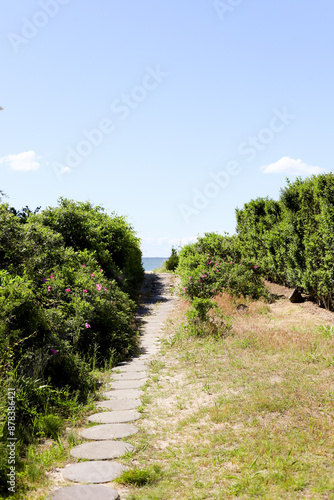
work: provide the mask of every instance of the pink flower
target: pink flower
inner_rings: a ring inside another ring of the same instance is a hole
[[[92,273],[91,276],[94,277],[94,273]]]
[[[54,275],[50,275],[50,279],[53,279],[54,277]]]
[[[234,297],[230,296],[231,299]]]
[[[104,291],[108,291],[107,288],[104,288]]]
[[[67,292],[68,292],[72,291],[68,288],[64,290]]]
[[[253,265],[253,269],[257,269],[259,267],[255,265],[254,267]]]
[[[51,286],[48,286],[48,291],[51,291]]]
[[[214,288],[212,291],[213,292],[215,292]]]
[[[201,282],[204,280],[200,279],[200,283]]]
[[[51,349],[51,353],[54,355],[56,355],[58,351],[54,349]]]
[[[84,265],[82,265],[82,267],[87,267]]]
[[[91,328],[91,325],[90,324],[86,322],[85,325],[86,328]]]
[[[98,270],[101,272],[102,272],[102,269]]]
[[[184,287],[184,291],[186,291],[186,287]]]
[[[85,289],[83,289],[83,293],[87,293],[87,290]]]
[[[102,288],[103,287],[99,284],[96,284],[96,286],[97,290],[101,290]]]
[[[190,276],[189,279],[190,280],[193,278]]]

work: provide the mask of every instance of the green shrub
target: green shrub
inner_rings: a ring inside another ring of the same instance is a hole
[[[299,287],[312,296],[317,303],[329,309],[334,309],[334,277],[333,273],[334,263],[334,173],[316,175],[303,180],[298,177],[294,183],[287,181],[287,186],[281,190],[280,201],[258,198],[245,204],[243,210],[237,210],[237,229],[242,255],[251,258],[259,263],[265,277],[275,282],[293,287]]]
[[[135,298],[144,276],[139,241],[132,227],[127,222],[125,218],[114,214],[108,215],[101,206],[94,207],[90,202],[76,202],[61,197],[58,207],[48,209],[33,217],[62,236],[66,246],[78,251],[86,250],[93,253],[101,268],[102,267],[107,278],[116,280],[122,289]]]
[[[33,424],[34,430],[34,434],[38,436],[45,437],[50,437],[54,439],[57,439],[62,430],[64,426],[64,422],[60,417],[56,415],[51,414],[49,415],[39,415],[35,420]]]
[[[8,429],[7,392],[8,386],[16,389],[16,436],[18,440],[18,465],[28,445],[37,436],[57,437],[62,428],[63,419],[73,415],[87,400],[99,383],[89,372],[94,367],[113,365],[137,350],[137,335],[134,326],[135,300],[144,275],[138,238],[125,218],[108,214],[100,207],[94,207],[89,203],[77,203],[62,198],[58,207],[32,213],[29,208],[17,211],[6,204],[0,204],[0,452],[4,448]],[[0,490],[6,488],[6,460],[0,463]]]
[[[194,298],[192,302],[192,306],[187,313],[187,316],[189,320],[209,321],[208,320],[208,314],[211,309],[215,307],[216,303],[211,301],[210,299]]]
[[[240,260],[240,252],[237,239],[226,236],[221,236],[209,233],[195,243],[184,247],[181,251],[178,271],[181,276],[183,292],[191,298],[210,298],[219,292],[226,291],[237,296],[243,295],[257,299],[261,296],[266,295],[266,290],[263,283],[261,268],[255,262],[245,258]]]
[[[179,257],[176,249],[172,248],[171,255],[165,262],[165,266],[167,271],[175,271],[176,267],[177,268],[179,261]]]
[[[216,302],[206,298],[194,298],[192,301],[191,308],[187,311],[188,329],[189,333],[196,336],[204,336],[208,335],[217,337],[221,337],[230,331],[232,324],[229,318],[223,314]]]

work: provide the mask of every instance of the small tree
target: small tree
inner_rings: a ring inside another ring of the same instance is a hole
[[[165,264],[167,270],[170,271],[174,271],[178,265],[179,261],[179,257],[175,248],[172,248],[171,255]]]

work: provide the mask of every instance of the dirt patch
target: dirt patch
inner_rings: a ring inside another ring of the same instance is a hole
[[[271,309],[274,311],[280,312],[284,314],[286,310],[290,313],[297,314],[302,319],[303,315],[305,320],[311,316],[313,321],[319,319],[319,323],[327,323],[334,324],[334,312],[326,310],[320,307],[314,302],[310,300],[308,295],[302,293],[303,303],[292,304],[288,299],[294,289],[288,287],[282,286],[265,280],[265,285],[272,294],[277,296],[278,300],[271,305]]]

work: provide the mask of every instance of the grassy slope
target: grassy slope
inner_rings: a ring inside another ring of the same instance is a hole
[[[334,405],[334,348],[334,314],[320,310],[309,304],[292,304],[284,299],[270,305],[260,302],[249,303],[248,312],[241,314],[236,311],[236,303],[226,295],[217,300],[226,313],[233,317],[233,329],[222,339],[189,337],[182,325],[187,304],[183,299],[168,326],[163,350],[153,368],[153,375],[146,391],[144,417],[138,424],[143,431],[129,440],[137,446],[136,453],[128,458],[130,464],[142,467],[157,465],[162,468],[163,474],[160,480],[139,488],[134,486],[126,487],[122,498],[147,500],[252,498],[259,497],[268,499],[287,498],[304,498],[321,499],[334,498]]]

